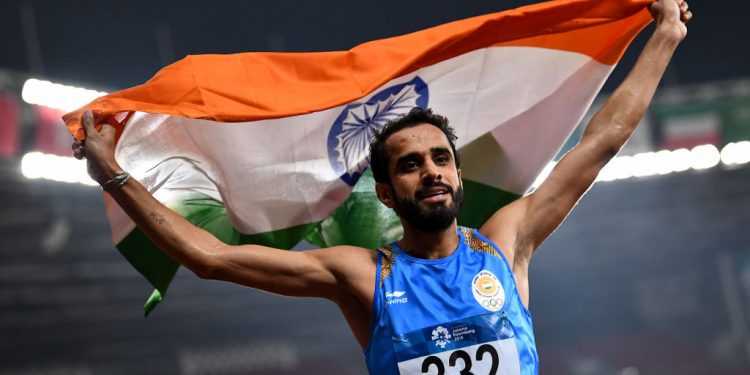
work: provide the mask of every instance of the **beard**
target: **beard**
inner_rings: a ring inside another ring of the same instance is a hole
[[[445,187],[451,196],[450,204],[446,204],[441,202],[432,204],[427,207],[421,206],[416,199],[408,197],[403,197],[395,196],[394,203],[394,209],[399,216],[415,228],[424,232],[434,233],[448,228],[454,221],[460,212],[463,202],[463,187],[459,185],[458,190],[454,192],[451,187],[440,182],[436,182],[430,185],[422,187],[416,195],[420,196],[421,191],[437,186]]]

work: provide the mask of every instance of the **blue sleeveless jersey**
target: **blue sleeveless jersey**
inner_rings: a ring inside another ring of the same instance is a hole
[[[394,243],[379,249],[374,304],[374,322],[369,343],[364,352],[370,374],[456,374],[463,373],[509,375],[538,373],[538,359],[529,311],[524,307],[517,291],[511,268],[496,245],[475,230],[459,227],[460,244],[451,256],[435,260],[420,259],[410,256]]]

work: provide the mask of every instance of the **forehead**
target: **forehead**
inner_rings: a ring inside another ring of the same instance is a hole
[[[434,148],[444,148],[451,149],[449,141],[443,131],[433,125],[425,123],[400,130],[389,137],[385,144],[385,150],[391,162],[403,155],[415,152],[420,153],[428,153]]]

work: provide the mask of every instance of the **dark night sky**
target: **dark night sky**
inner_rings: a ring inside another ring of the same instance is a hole
[[[0,52],[0,68],[24,72],[32,71],[25,44],[21,10],[24,3],[31,4],[35,18],[44,77],[56,81],[112,90],[137,85],[147,80],[162,66],[188,54],[245,52],[250,51],[318,51],[347,49],[365,41],[397,35],[471,16],[507,9],[534,2],[530,0],[493,1],[479,0],[445,1],[360,1],[326,0],[312,1],[290,0],[270,2],[248,1],[143,1],[115,2],[91,1],[7,0],[0,7],[0,34],[5,36]],[[746,19],[750,11],[750,2],[737,0],[713,2],[695,0],[691,7],[696,14],[687,40],[681,47],[665,79],[667,85],[694,83],[750,76],[750,50],[745,35],[750,28]],[[618,82],[634,59],[633,49],[638,49],[651,29],[647,29],[637,41],[612,80]],[[168,46],[159,52],[159,34]]]

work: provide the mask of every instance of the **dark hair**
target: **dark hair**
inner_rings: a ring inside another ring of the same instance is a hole
[[[431,109],[426,109],[419,107],[414,107],[407,113],[385,124],[381,130],[376,132],[370,144],[370,153],[369,158],[375,182],[390,183],[390,176],[388,172],[388,160],[385,149],[385,144],[388,138],[398,131],[425,123],[430,124],[440,129],[445,135],[451,147],[454,157],[456,167],[460,168],[460,162],[459,157],[456,151],[455,144],[457,137],[454,133],[454,129],[450,127],[447,118],[438,114],[433,113]]]

